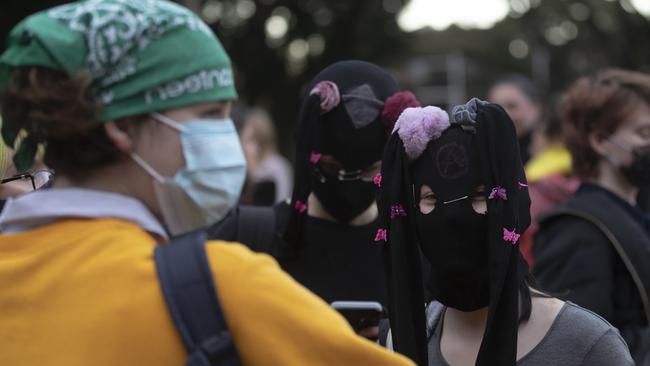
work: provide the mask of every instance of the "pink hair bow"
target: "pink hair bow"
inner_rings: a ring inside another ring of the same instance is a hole
[[[493,199],[497,197],[503,200],[507,200],[507,193],[505,188],[498,186],[493,188],[489,196],[488,195],[488,199]]]
[[[394,219],[398,217],[403,217],[407,216],[407,215],[404,208],[402,204],[396,204],[391,207],[391,211],[390,215],[391,219]]]
[[[297,211],[302,214],[303,213],[307,211],[307,204],[299,200],[298,199],[295,203],[295,206],[294,206]]]
[[[510,231],[504,227],[503,231],[503,237],[504,241],[509,242],[514,245],[515,244],[516,244],[520,237],[520,234],[516,233],[516,230]]]
[[[317,164],[320,160],[322,156],[322,154],[315,152],[311,152],[310,159],[310,163],[315,164]]]
[[[388,235],[388,231],[385,229],[378,229],[374,241],[377,242],[382,241],[387,242]]]

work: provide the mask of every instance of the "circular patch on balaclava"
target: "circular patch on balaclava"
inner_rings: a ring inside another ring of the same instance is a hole
[[[454,141],[452,141],[440,147],[436,156],[435,165],[441,178],[452,180],[465,176],[468,172],[470,163],[468,154],[465,146],[461,145]]]

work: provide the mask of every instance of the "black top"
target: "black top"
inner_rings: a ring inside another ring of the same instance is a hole
[[[329,303],[336,301],[375,301],[385,304],[383,263],[382,258],[382,246],[374,242],[374,236],[377,230],[377,222],[366,225],[356,226],[343,225],[308,216],[303,231],[301,247],[293,258],[279,258],[280,265],[299,282]],[[281,206],[280,212],[288,212],[289,208],[286,203],[281,203],[275,206]]]
[[[535,259],[534,274],[542,289],[553,292],[563,299],[571,301],[597,313],[619,329],[633,352],[650,340],[650,331],[644,312],[640,294],[629,272],[612,245],[602,231],[593,224],[581,218],[573,216],[555,216],[551,213],[548,220],[542,217],[539,230],[535,236],[533,255]],[[585,212],[597,218],[613,232],[638,272],[647,289],[650,284],[650,248],[649,219],[643,212],[607,190],[593,184],[583,184],[574,197],[555,210],[560,210],[564,208]]]
[[[373,241],[378,227],[376,222],[361,226],[350,226],[306,216],[299,249],[293,250],[281,240],[291,209],[284,201],[271,207],[255,208],[240,206],[232,210],[227,217],[207,230],[209,238],[230,241],[238,241],[255,251],[262,252],[273,255],[284,270],[296,280],[329,303],[336,301],[376,301],[385,305],[385,286],[382,257],[382,246]],[[273,229],[267,229],[264,224],[269,221],[273,221]],[[245,216],[251,217],[251,212],[255,219],[241,219]],[[258,235],[250,235],[252,231],[259,231]]]

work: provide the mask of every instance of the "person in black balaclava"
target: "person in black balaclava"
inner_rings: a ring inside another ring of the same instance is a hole
[[[291,203],[276,205],[276,217],[283,222],[285,243],[292,255],[279,256],[279,261],[283,268],[297,280],[327,301],[376,301],[385,304],[385,290],[381,261],[381,249],[373,241],[377,226],[377,212],[375,201],[381,158],[386,140],[400,112],[406,107],[419,105],[412,93],[399,91],[397,83],[387,72],[372,64],[360,61],[342,61],[334,64],[321,71],[312,81],[302,105],[296,137],[297,147],[295,182]]]
[[[500,106],[473,99],[465,105],[455,107],[451,124],[447,113],[435,107],[408,108],[400,116],[384,153],[378,202],[380,226],[375,238],[384,248],[392,347],[422,365],[542,365],[551,364],[574,365],[632,365],[629,353],[615,328],[583,309],[531,289],[527,266],[519,253],[518,238],[530,223],[529,198],[513,122]],[[434,299],[424,310],[423,288],[429,290]],[[431,265],[430,276],[422,277],[422,261]]]

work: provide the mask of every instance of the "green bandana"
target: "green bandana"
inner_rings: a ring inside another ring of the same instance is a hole
[[[99,117],[100,122],[203,102],[236,99],[230,60],[222,46],[208,26],[189,10],[168,1],[160,0],[86,0],[53,8],[28,17],[14,28],[9,37],[7,50],[0,56],[0,94],[7,89],[12,68],[19,66],[40,66],[63,72],[71,76],[84,72],[91,76],[93,93],[102,106]],[[14,161],[19,171],[30,169],[39,140],[27,136],[18,148]],[[1,133],[8,146],[13,146],[20,131],[12,130],[5,122]]]

